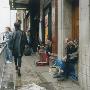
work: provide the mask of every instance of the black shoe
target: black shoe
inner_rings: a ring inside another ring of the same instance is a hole
[[[16,66],[16,70],[18,70],[18,66]]]
[[[21,74],[19,69],[18,72],[18,76],[21,77]]]

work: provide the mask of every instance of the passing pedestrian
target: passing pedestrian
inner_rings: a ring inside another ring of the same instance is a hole
[[[33,54],[33,47],[32,43],[31,34],[29,30],[27,33],[27,37],[28,45],[30,49],[31,54]]]
[[[19,77],[20,75],[21,77],[21,71],[20,73],[21,65],[22,59],[21,61],[22,58],[25,46],[27,44],[27,40],[25,32],[20,30],[20,23],[17,22],[14,24],[15,30],[13,33],[13,52],[12,50],[13,54],[15,63],[15,67],[17,71]]]
[[[13,60],[11,49],[10,48],[12,43],[10,43],[10,41],[12,37],[12,32],[10,28],[11,27],[6,27],[5,30],[5,32],[3,36],[3,39],[6,43],[5,53],[6,63],[12,63],[12,58]]]

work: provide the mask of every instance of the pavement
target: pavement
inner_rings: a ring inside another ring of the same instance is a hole
[[[15,69],[14,62],[10,64],[6,64],[4,74],[2,85],[2,86],[0,90],[25,90],[22,88],[27,86],[28,87],[29,85],[34,83],[35,84],[39,86],[43,87],[47,90],[82,90],[78,84],[70,80],[60,81],[59,81],[55,78],[53,78],[51,74],[49,72],[49,66],[36,66],[35,62],[39,60],[39,56],[35,54],[34,54],[30,56],[23,56],[22,61],[21,76],[22,77],[18,77],[18,76]],[[26,90],[31,90],[33,89],[29,89],[29,88]]]

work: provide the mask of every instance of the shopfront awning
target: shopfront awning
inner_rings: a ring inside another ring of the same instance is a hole
[[[12,10],[23,9],[27,9],[29,5],[30,1],[31,0],[9,0],[10,8]]]

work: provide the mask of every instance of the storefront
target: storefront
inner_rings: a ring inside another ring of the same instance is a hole
[[[42,18],[43,22],[42,23],[42,40],[44,43],[48,40],[47,39],[51,40],[52,44],[52,51],[53,53],[57,53],[57,47],[58,43],[57,45],[58,41],[57,36],[57,30],[58,32],[57,28],[58,30],[57,25],[57,13],[56,15],[57,11],[57,5],[56,7],[57,3],[56,4],[57,0],[46,0],[44,1],[42,2],[44,3],[41,3],[43,7],[40,8],[44,8],[42,10],[43,15],[42,13],[43,20]]]
[[[45,41],[49,40],[47,39],[52,40],[52,39],[51,35],[52,37],[51,29],[51,4],[50,2],[49,6],[47,6],[44,10],[44,17],[45,25],[44,23],[45,27],[44,25],[45,29]]]

